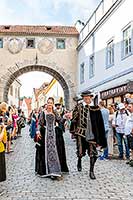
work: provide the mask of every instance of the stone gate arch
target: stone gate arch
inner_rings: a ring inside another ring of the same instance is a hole
[[[35,62],[24,61],[23,63],[16,63],[15,66],[8,68],[8,69],[0,79],[1,91],[3,94],[1,97],[1,101],[9,102],[8,101],[8,93],[10,86],[14,81],[17,78],[21,75],[28,72],[34,71],[38,71],[47,73],[54,77],[61,85],[63,89],[64,93],[64,99],[66,108],[71,109],[72,107],[73,102],[73,98],[75,95],[75,89],[74,84],[72,81],[71,74],[67,73],[64,69],[57,66],[56,65],[55,63],[49,63],[45,61],[44,61],[37,63],[37,60],[33,61]]]

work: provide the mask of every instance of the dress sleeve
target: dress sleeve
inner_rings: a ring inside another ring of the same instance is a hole
[[[70,132],[74,134],[76,131],[79,118],[79,113],[78,106],[75,106],[75,107],[72,113],[72,117],[70,127]]]
[[[38,121],[38,125],[37,129],[40,130],[40,128],[45,126],[45,115],[44,111],[42,111],[39,117]]]
[[[57,113],[55,113],[55,122],[56,126],[60,128],[63,132],[65,132],[65,128],[64,124],[66,120],[67,119],[65,119],[60,115]]]

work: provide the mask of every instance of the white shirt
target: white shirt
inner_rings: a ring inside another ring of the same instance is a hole
[[[90,106],[93,106],[93,102],[89,103],[91,104],[86,104],[87,103],[83,101],[82,103],[84,108],[86,105]]]
[[[116,131],[117,133],[121,133],[124,134],[125,132],[125,126],[128,116],[125,112],[122,112],[122,114],[119,110],[116,118],[116,112],[115,114],[112,122],[113,123],[111,124],[116,126]]]
[[[126,121],[125,128],[125,135],[129,135],[131,132],[133,128],[133,113],[131,113],[130,116],[129,115]]]

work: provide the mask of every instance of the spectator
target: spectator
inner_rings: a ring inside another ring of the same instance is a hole
[[[12,120],[8,118],[6,129],[7,135],[7,153],[13,152],[11,149],[11,137],[13,129],[12,122]]]
[[[17,136],[20,137],[21,137],[21,129],[25,127],[25,119],[20,113],[20,115],[17,120]]]
[[[130,114],[127,119],[125,126],[125,134],[127,138],[129,146],[129,147],[131,150],[131,154],[129,162],[126,163],[129,164],[132,166],[133,166],[133,98],[128,105],[127,109],[129,110]]]
[[[18,113],[17,113],[17,109],[15,108],[13,114],[12,114],[12,119],[13,119],[13,136],[15,140],[18,137],[16,135],[17,134],[17,119],[18,119]],[[15,107],[15,106],[14,106]]]
[[[110,106],[109,108],[108,106],[109,114],[109,126],[108,137],[108,141],[107,139],[108,143],[108,151],[109,157],[112,157],[113,155],[113,141],[114,133],[113,129],[112,124],[114,113],[114,109]]]
[[[123,159],[124,158],[123,155],[124,154],[123,149],[123,141],[124,141],[126,152],[126,158],[129,159],[129,149],[127,139],[125,136],[125,125],[128,115],[128,113],[126,109],[125,110],[125,105],[122,103],[121,103],[118,105],[119,109],[115,114],[112,122],[112,126],[116,129],[116,134],[118,145],[119,155],[119,159]]]
[[[34,110],[32,115],[30,127],[30,134],[31,138],[34,138],[36,133],[36,131],[38,124],[38,114],[37,110]]]
[[[6,134],[6,130],[5,126],[3,122],[3,117],[6,112],[8,108],[6,103],[4,102],[3,101],[0,105],[0,118],[1,116],[0,121],[0,182],[5,181],[6,179],[6,171],[5,156],[5,146],[7,139]]]

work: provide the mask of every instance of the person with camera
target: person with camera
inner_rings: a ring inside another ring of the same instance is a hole
[[[130,154],[128,145],[127,138],[125,134],[125,124],[129,115],[129,113],[125,107],[126,106],[122,103],[119,103],[118,105],[118,109],[119,109],[115,114],[112,122],[112,126],[115,128],[116,132],[116,136],[118,144],[119,155],[119,159],[124,159],[124,154],[123,143],[124,141],[125,149],[126,159],[129,159]]]

